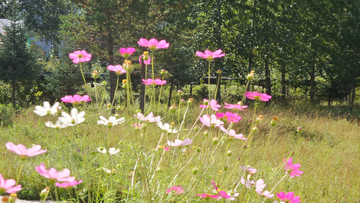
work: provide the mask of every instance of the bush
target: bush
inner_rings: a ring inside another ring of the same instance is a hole
[[[1,126],[5,126],[12,125],[12,119],[13,109],[11,104],[0,104],[0,124]]]

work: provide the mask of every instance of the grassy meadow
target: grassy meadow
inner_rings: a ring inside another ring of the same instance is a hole
[[[263,103],[257,107],[255,115],[253,104],[245,111],[237,111],[242,119],[232,127],[237,133],[241,133],[250,140],[231,139],[216,127],[210,129],[202,124],[197,118],[208,113],[208,109],[201,109],[197,103],[188,106],[186,102],[172,113],[168,111],[154,112],[155,116],[160,115],[163,122],[169,123],[174,122],[176,130],[180,128],[182,118],[186,115],[180,133],[171,134],[165,133],[154,123],[147,122],[143,129],[137,129],[132,125],[140,121],[126,110],[115,110],[119,117],[124,117],[126,122],[112,127],[97,124],[99,104],[91,103],[78,107],[79,111],[86,111],[85,122],[70,127],[59,129],[48,128],[44,125],[46,121],[56,122],[58,116],[52,115],[41,117],[33,113],[34,108],[23,109],[13,120],[13,126],[0,128],[0,140],[1,148],[0,171],[5,179],[18,179],[23,189],[17,194],[20,199],[40,199],[39,194],[45,187],[50,187],[49,198],[56,200],[55,190],[59,194],[59,198],[75,202],[198,202],[205,200],[194,194],[217,194],[210,181],[214,181],[220,190],[239,193],[234,202],[280,202],[275,193],[292,191],[296,196],[300,196],[301,202],[360,202],[360,171],[359,167],[360,155],[360,127],[343,119],[330,116],[322,116],[321,112],[309,111],[303,113],[299,110],[279,107],[264,107]],[[53,167],[59,171],[67,168],[71,170],[71,175],[84,182],[70,189],[55,188],[53,182],[40,175],[34,168],[43,162],[47,168]],[[263,179],[266,185],[265,189],[276,195],[268,200],[240,183],[240,177],[246,178],[246,173],[239,167],[245,165],[256,168],[258,172],[253,175],[254,180]],[[9,151],[4,147],[7,142],[24,145],[28,148],[35,144],[41,145],[48,152],[22,161],[19,156]],[[299,170],[305,172],[299,177],[291,178],[284,168],[284,160],[288,158],[292,158],[294,163],[302,164]],[[190,145],[182,147],[170,147],[169,151],[165,151],[161,146],[169,147],[167,141],[174,141],[178,136],[181,140],[188,138],[194,140]],[[167,189],[178,184],[185,190],[182,194],[166,193]],[[98,147],[119,149],[119,153],[113,155],[100,153]],[[108,119],[111,112],[104,107],[99,113]],[[248,123],[260,115],[264,118],[258,123]],[[277,125],[271,127],[270,123],[274,116],[278,117]],[[258,132],[252,132],[252,124],[258,128]],[[219,112],[226,112],[228,109],[221,108]],[[206,200],[210,202],[216,202],[215,198]],[[62,111],[68,111],[62,103]],[[298,127],[302,127],[302,132],[297,132]],[[209,135],[203,134],[206,130],[210,131]]]

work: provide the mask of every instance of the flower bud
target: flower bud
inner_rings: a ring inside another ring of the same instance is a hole
[[[191,98],[189,98],[187,102],[188,105],[191,105],[193,103],[193,99]]]
[[[250,118],[249,123],[250,124],[254,123],[253,122]]]
[[[108,82],[104,81],[103,80],[102,85],[107,85],[107,83]]]
[[[99,74],[97,70],[94,70],[92,73],[92,77],[95,79],[97,79],[99,76]]]
[[[143,60],[148,60],[149,56],[148,55],[148,51],[144,51],[143,54]]]
[[[243,149],[247,149],[248,147],[249,146],[245,145],[244,144]]]
[[[220,140],[216,137],[215,136],[212,140],[212,142],[215,146],[218,142]]]
[[[298,133],[300,133],[304,130],[303,129],[302,127],[298,127],[297,130]]]
[[[258,128],[256,127],[255,126],[252,130],[252,132],[256,133],[257,131],[258,133]]]
[[[229,170],[228,169],[228,166],[226,164],[223,169],[225,171]]]
[[[180,102],[180,104],[183,104],[184,103],[184,99],[181,99]]]
[[[254,71],[250,71],[252,72],[248,75],[247,75],[246,79],[247,77],[247,80],[252,81],[254,77]]]
[[[199,131],[199,127],[195,126],[194,129],[195,132],[198,132]]]
[[[162,170],[159,166],[156,170],[158,172],[162,172]]]
[[[227,151],[227,156],[232,156],[232,151],[228,150],[230,151]]]
[[[217,71],[217,74],[221,74],[222,72],[219,68]]]
[[[192,172],[195,176],[198,172],[200,170],[196,167],[195,166],[192,170]]]
[[[43,199],[48,195],[50,189],[48,188],[50,187],[46,187],[46,188],[42,190],[40,194],[40,198]]]
[[[10,203],[14,203],[15,202],[17,198],[17,194],[15,193],[13,193],[11,194],[9,199]]]
[[[176,111],[176,107],[174,102],[173,104],[169,109],[170,113],[175,113]]]
[[[177,90],[177,95],[181,96],[183,93],[181,90]]]
[[[204,133],[204,136],[208,136],[209,134],[208,130],[207,132],[206,130]]]
[[[206,98],[205,100],[204,98],[203,105],[208,105],[208,101],[209,102]]]
[[[164,75],[168,72],[166,70],[162,69],[161,68],[160,73],[162,75]]]
[[[263,116],[261,115],[260,115],[256,118],[255,122],[258,123],[259,123],[263,120]]]
[[[278,118],[277,117],[273,117],[271,122],[271,126],[276,126],[278,121]]]
[[[112,104],[111,106],[111,103],[107,103],[106,106],[107,108],[111,108]]]

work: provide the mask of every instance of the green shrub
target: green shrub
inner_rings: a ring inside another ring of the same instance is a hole
[[[5,126],[12,125],[12,119],[13,109],[11,104],[0,104],[0,124],[1,126]]]

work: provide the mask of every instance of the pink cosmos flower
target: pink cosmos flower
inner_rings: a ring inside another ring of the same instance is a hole
[[[217,191],[220,196],[219,198],[221,198],[228,199],[232,201],[235,200],[235,197],[232,196],[227,193],[228,192],[222,191],[219,189],[218,188],[214,182],[213,180],[211,181],[216,191]]]
[[[74,53],[70,53],[69,56],[71,60],[72,58],[73,62],[73,63],[78,64],[76,63],[82,62],[86,62],[91,60],[92,55],[88,53],[84,50],[80,50],[82,51],[75,51]]]
[[[79,184],[82,183],[82,180],[78,181],[74,180],[75,181],[72,181],[61,183],[56,182],[55,185],[55,186],[65,188],[69,188]]]
[[[114,65],[110,65],[106,68],[111,71],[116,72],[117,76],[118,75],[128,72],[120,65],[112,66]]]
[[[219,119],[220,118],[227,118],[227,122],[229,123],[231,122],[236,123],[241,119],[241,115],[240,117],[237,113],[232,113],[228,111],[229,112],[224,113],[226,114],[222,113],[216,113],[216,117]]]
[[[269,101],[272,97],[270,95],[264,94],[266,93],[261,94],[257,92],[249,92],[247,91],[245,95],[245,97],[250,98],[248,99],[254,100]]]
[[[247,105],[242,106],[240,101],[238,104],[231,104],[225,103],[225,104],[224,108],[229,109],[236,109],[245,111],[247,110],[242,110],[248,107]]]
[[[236,131],[232,129],[229,130],[231,131],[227,131],[227,129],[223,127],[220,127],[221,130],[227,134],[232,138],[240,139],[245,140],[246,140],[248,139],[244,137],[243,134],[236,134]]]
[[[153,84],[153,82],[154,84],[153,79],[149,78],[147,80],[143,79],[142,78],[143,84],[144,84],[148,86]]]
[[[170,146],[174,147],[183,146],[190,145],[192,142],[193,141],[187,138],[185,139],[184,140],[184,141],[177,139],[173,142],[172,142],[168,140],[167,144]]]
[[[240,166],[241,169],[247,173],[254,174],[257,172],[257,169],[256,169],[252,167]]]
[[[21,185],[14,186],[16,183],[16,181],[12,179],[9,179],[5,180],[2,175],[1,173],[0,176],[0,195],[4,193],[17,193],[15,192],[22,190]]]
[[[33,147],[28,149],[27,150],[25,146],[21,144],[17,145],[15,145],[11,142],[9,142],[5,145],[7,149],[19,155],[23,158],[31,157],[34,156],[42,154],[46,152],[48,150],[41,150],[40,151],[41,147],[40,145],[36,145]]]
[[[217,119],[215,115],[211,115],[211,117],[207,114],[203,115],[205,116],[199,118],[201,122],[205,125],[209,127],[223,127],[224,123],[224,122],[220,121],[222,120]]]
[[[75,179],[75,177],[68,176],[70,175],[70,171],[69,169],[65,169],[59,172],[55,169],[53,168],[49,168],[51,169],[47,170],[44,163],[39,164],[41,165],[35,167],[35,168],[38,173],[46,178],[53,180],[59,181],[62,182],[67,182],[74,181]]]
[[[155,78],[154,83],[157,85],[165,85],[166,84],[166,80],[156,79]]]
[[[215,195],[207,194],[194,194],[202,198],[208,199],[212,198],[210,199],[217,199],[222,196],[218,195]]]
[[[223,54],[221,49],[219,49],[217,50],[213,52],[212,52],[208,50],[205,51],[205,53],[198,51],[196,51],[196,55],[205,59],[209,61],[210,61],[215,58],[220,58],[226,55],[225,54],[224,52]]]
[[[217,101],[215,100],[214,99],[209,102],[207,99],[204,99],[205,104],[207,102],[208,102],[208,105],[204,105],[204,104],[200,105],[201,108],[208,108],[210,106],[214,111],[218,111],[219,109],[220,107],[221,109],[221,105],[217,104]]]
[[[172,186],[171,188],[167,189],[166,194],[170,194],[170,193],[174,192],[175,195],[179,195],[183,193],[184,193],[184,188],[183,190],[181,186]]]
[[[139,120],[151,122],[157,122],[161,120],[161,117],[159,116],[155,117],[153,116],[153,112],[150,113],[145,117],[142,113],[138,112],[140,113],[136,113],[138,114],[133,116],[139,119]]]
[[[164,49],[169,47],[169,43],[168,43],[164,40],[162,40],[158,41],[157,39],[153,38],[148,41],[147,39],[143,38],[141,38],[138,42],[139,45],[144,47],[148,47],[149,49],[153,51],[157,49]]]
[[[163,149],[165,151],[169,151],[170,148],[168,147],[162,146],[160,146],[156,148],[156,151],[160,149]]]
[[[286,165],[285,164],[285,169],[290,175],[290,176],[294,178],[296,176],[300,177],[301,174],[303,174],[303,171],[297,170],[302,166],[299,164],[292,164],[292,158],[289,158],[289,159],[287,162],[285,158],[284,160],[284,162]]]
[[[65,103],[69,103],[78,104],[82,102],[86,102],[91,101],[91,98],[87,95],[81,96],[76,94],[73,96],[69,95],[65,95],[67,96],[61,98],[61,100]]]
[[[119,52],[123,57],[127,58],[131,55],[136,51],[136,49],[132,47],[127,47],[129,48],[121,48],[120,47]]]
[[[149,65],[151,63],[151,59],[148,55],[148,59],[143,61],[145,62],[144,63],[145,65]],[[139,64],[142,65],[141,58],[142,60],[143,55],[143,53],[139,58]]]
[[[293,192],[289,192],[286,194],[283,192],[279,192],[281,193],[277,193],[277,197],[282,200],[288,203],[299,203],[300,201],[300,197],[298,196],[294,197],[294,193]]]

